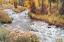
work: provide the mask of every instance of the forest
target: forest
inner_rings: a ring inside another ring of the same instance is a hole
[[[64,0],[0,0],[0,42],[64,42]]]

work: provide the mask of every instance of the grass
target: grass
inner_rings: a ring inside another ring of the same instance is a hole
[[[43,14],[45,15],[41,14],[36,14],[29,12],[29,14],[28,15],[32,18],[42,20],[48,22],[50,24],[62,27],[64,27],[63,24],[64,26],[64,16],[63,18],[64,14],[63,16],[60,16],[58,13],[58,15],[54,13],[55,14]]]
[[[13,31],[8,35],[10,36],[7,36],[6,42],[39,42],[39,37],[35,34],[33,34],[29,32],[23,32],[17,31]]]
[[[12,10],[18,13],[23,11],[27,9],[21,6],[17,6],[17,8],[13,8]]]
[[[14,5],[13,5],[9,3],[7,4],[2,4],[2,8],[6,9],[10,9],[14,8]]]
[[[0,42],[39,42],[39,38],[36,34],[29,32],[21,32],[18,30],[14,31],[9,29],[11,28],[7,27],[5,28],[0,28]]]
[[[10,31],[6,29],[0,28],[0,41],[5,41],[5,40],[7,36],[10,32]]]
[[[0,23],[11,23],[12,21],[13,20],[9,17],[7,12],[2,9],[0,9]]]

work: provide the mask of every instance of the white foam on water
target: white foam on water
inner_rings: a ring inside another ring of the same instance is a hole
[[[13,10],[9,9],[4,10],[8,12],[10,17],[13,18],[13,22],[11,24],[8,24],[9,26],[11,26],[12,29],[15,30],[19,29],[20,31],[30,31],[30,32],[33,32],[36,33],[40,37],[40,42],[44,41],[43,42],[55,42],[55,38],[59,37],[64,38],[64,30],[60,29],[60,27],[57,28],[56,26],[52,25],[51,26],[49,24],[42,21],[33,21],[33,20],[31,21],[31,19],[29,18],[29,16],[28,16],[28,10],[25,10],[25,11],[19,13],[14,12]],[[4,25],[2,25],[2,28]],[[30,30],[31,28],[32,30]],[[13,28],[14,28],[14,29]],[[36,30],[37,30],[37,31]],[[35,31],[36,31],[36,32]]]

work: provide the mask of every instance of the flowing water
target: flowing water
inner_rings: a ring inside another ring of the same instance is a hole
[[[6,28],[4,27],[10,26],[11,29],[16,30],[25,31],[29,32],[33,32],[37,34],[40,38],[40,42],[44,41],[45,42],[56,42],[55,38],[62,38],[63,40],[64,37],[64,30],[60,29],[60,27],[57,27],[53,25],[49,25],[49,24],[42,21],[34,20],[30,19],[30,17],[28,15],[28,10],[22,11],[24,12],[17,13],[10,9],[6,9],[4,10],[8,12],[10,17],[14,19],[13,20],[11,24],[0,24],[0,27]],[[64,41],[63,41],[63,42],[64,42]]]

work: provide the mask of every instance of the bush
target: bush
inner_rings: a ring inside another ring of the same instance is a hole
[[[0,9],[0,23],[11,23],[12,21],[13,20],[9,17],[7,12],[2,9]]]
[[[8,37],[7,35],[6,42],[39,42],[39,37],[35,34],[33,34],[29,32],[24,32],[16,31],[12,31],[9,35]]]
[[[1,28],[0,29],[0,41],[5,41],[5,40],[7,36],[10,32],[11,31]]]

